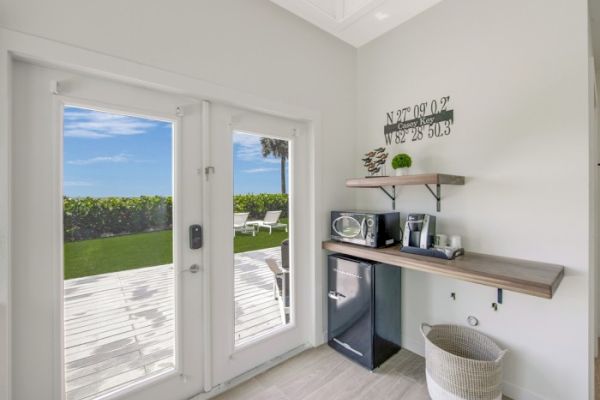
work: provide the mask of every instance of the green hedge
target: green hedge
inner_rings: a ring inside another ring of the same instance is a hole
[[[168,229],[172,227],[172,197],[143,196],[139,197],[73,198],[64,197],[64,236],[66,241],[84,240],[108,236]]]
[[[99,238],[109,236],[143,232],[168,229],[172,228],[172,198],[159,196],[142,196],[140,197],[70,198],[64,197],[64,235],[65,241],[73,241]],[[262,219],[268,210],[282,210],[281,218],[286,218],[288,214],[288,194],[266,194],[247,194],[234,196],[234,212],[250,212],[249,219]]]
[[[249,219],[263,219],[267,211],[281,210],[281,218],[287,218],[288,204],[287,194],[267,193],[260,193],[258,194],[240,194],[233,196],[233,212],[249,212],[250,214]]]
[[[286,218],[288,215],[288,198],[287,194],[271,194],[264,193],[260,194],[254,194],[234,195],[234,212],[249,212],[250,214],[249,219],[263,219],[267,211],[282,210],[281,218]]]

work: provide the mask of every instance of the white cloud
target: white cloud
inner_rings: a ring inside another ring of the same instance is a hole
[[[67,108],[64,113],[64,136],[72,137],[98,139],[118,136],[137,135],[147,133],[147,131],[155,127],[162,122],[141,118],[128,116],[75,108]]]
[[[66,187],[85,187],[92,186],[94,185],[90,182],[82,181],[66,181],[62,184]]]
[[[266,158],[262,156],[262,147],[260,141],[260,136],[238,132],[235,132],[233,136],[233,142],[236,146],[236,154],[237,158],[243,161],[261,161],[266,163],[277,164],[281,163],[280,159],[270,156]]]
[[[89,159],[75,160],[67,161],[68,164],[77,165],[87,165],[99,163],[125,163],[130,161],[129,155],[125,154],[126,153],[122,153],[117,155],[111,156],[102,156],[94,157]]]
[[[233,142],[236,146],[236,155],[238,159],[245,161],[254,161],[262,158],[261,150],[260,137],[254,135],[238,133],[236,132],[233,136]]]
[[[257,173],[261,173],[268,172],[277,171],[280,169],[276,168],[255,168],[251,169],[247,169],[242,171],[245,173],[251,173],[249,174]]]

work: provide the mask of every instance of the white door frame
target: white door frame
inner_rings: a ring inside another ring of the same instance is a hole
[[[214,101],[277,116],[306,121],[309,126],[310,148],[312,156],[309,174],[313,191],[310,204],[312,245],[310,253],[311,265],[311,280],[313,287],[310,307],[313,325],[306,334],[309,344],[316,345],[324,342],[324,316],[323,281],[321,271],[322,258],[319,249],[324,234],[318,219],[324,214],[317,200],[321,196],[321,179],[318,173],[322,155],[319,144],[321,131],[321,112],[314,110],[285,104],[245,93],[240,91],[187,76],[115,57],[6,29],[0,27],[0,117],[0,212],[0,361],[0,397],[11,398],[11,284],[11,175],[11,134],[12,130],[11,111],[11,89],[12,75],[11,66],[13,59],[23,59],[36,63],[47,64],[128,83],[201,99]],[[208,376],[204,384],[211,388],[210,368],[206,369]],[[204,162],[203,168],[210,167],[211,161],[209,156]],[[211,362],[209,353],[205,352],[208,366]],[[210,343],[204,343],[205,349],[210,347]]]

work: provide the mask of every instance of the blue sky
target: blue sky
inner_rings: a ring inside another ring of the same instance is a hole
[[[234,194],[257,193],[281,193],[281,183],[280,174],[281,162],[279,158],[270,157],[264,158],[261,153],[260,136],[238,132],[235,132],[233,137],[234,167]],[[286,184],[287,190],[289,193],[289,162],[286,165]]]
[[[115,196],[172,195],[172,124],[168,122],[95,111],[76,107],[65,107],[64,118],[64,194],[72,197],[87,196],[98,197]],[[234,190],[235,194],[246,193],[280,193],[280,159],[262,157],[259,136],[236,133],[233,138],[234,170]]]
[[[172,123],[108,113],[72,107],[65,107],[64,117],[64,193],[68,196],[82,196],[103,197],[110,196],[171,195],[172,191]]]

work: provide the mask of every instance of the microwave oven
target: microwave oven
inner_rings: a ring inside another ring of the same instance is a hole
[[[396,244],[400,242],[400,212],[354,211],[332,211],[330,225],[332,240],[350,243],[375,248],[389,246]]]

